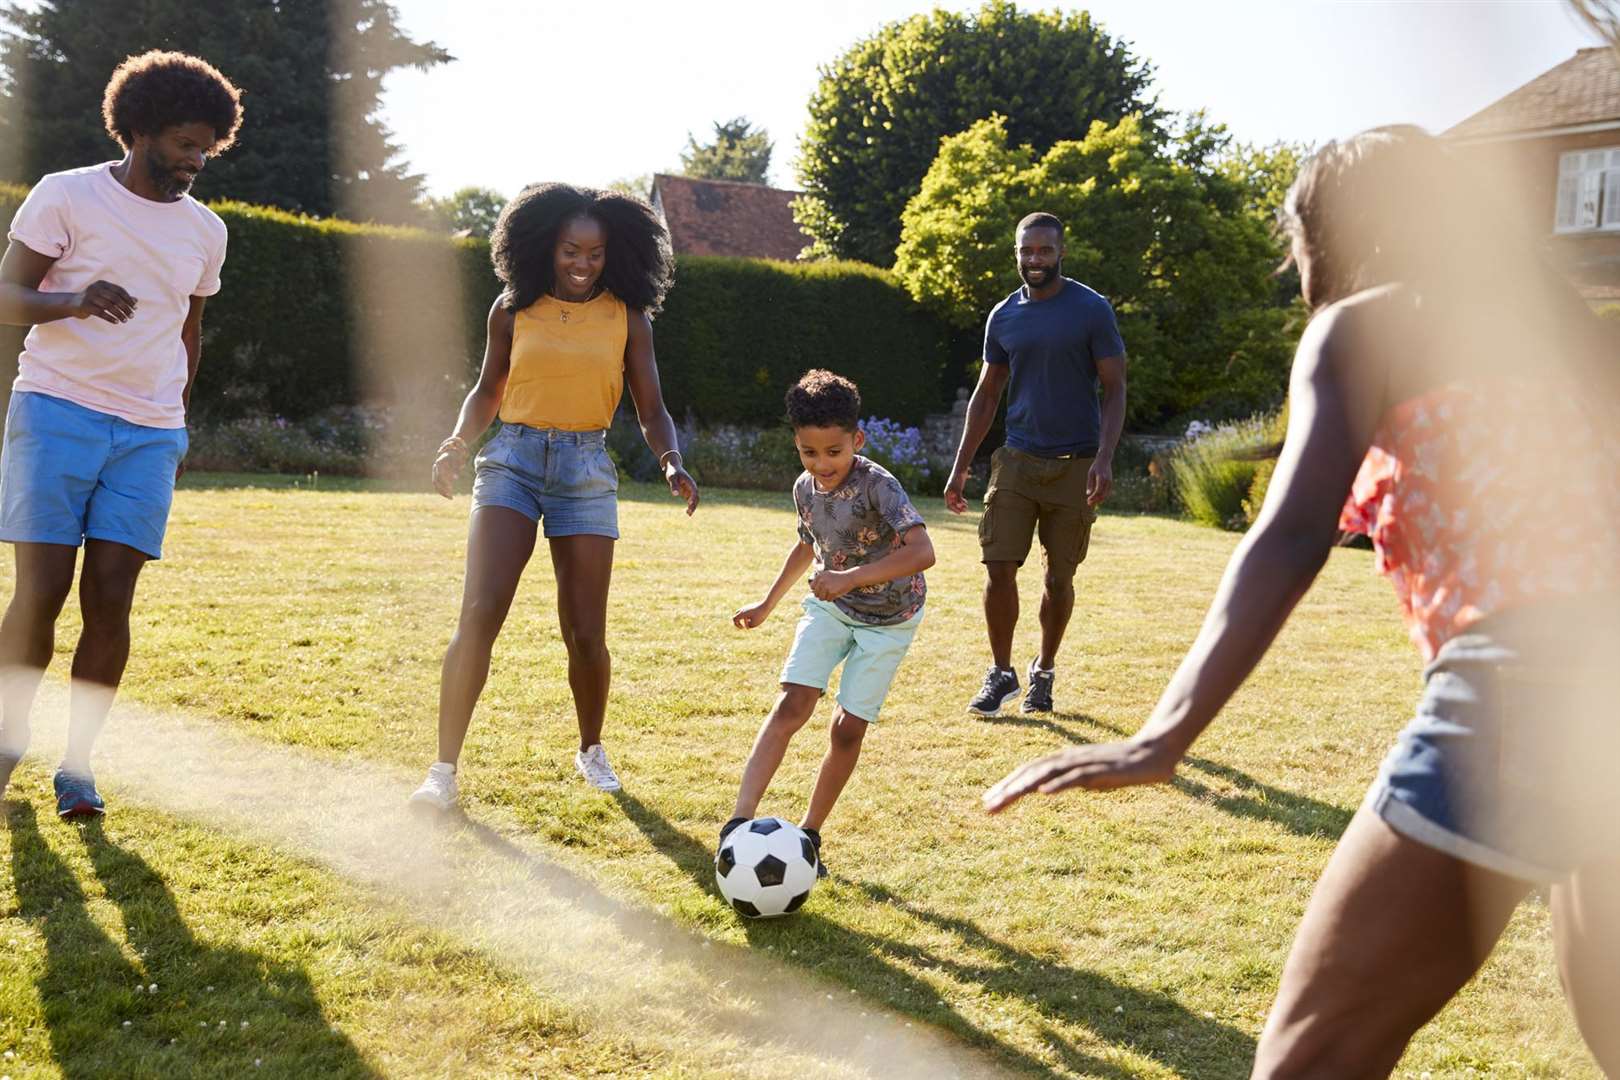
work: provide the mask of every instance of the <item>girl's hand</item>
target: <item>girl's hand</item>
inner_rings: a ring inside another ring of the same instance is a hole
[[[693,514],[699,503],[699,494],[697,484],[676,459],[671,459],[665,467],[664,474],[672,496],[686,500],[688,517]]]
[[[466,463],[468,456],[468,450],[464,441],[457,437],[452,436],[441,445],[432,467],[432,479],[435,490],[446,499],[453,498],[455,483]]]
[[[740,629],[753,629],[762,624],[768,617],[771,611],[771,606],[766,600],[756,604],[740,608],[732,615],[733,625]]]
[[[983,803],[988,812],[997,813],[1031,792],[1054,794],[1075,787],[1103,790],[1135,785],[1168,782],[1185,751],[1162,740],[1138,737],[1120,742],[1076,746],[1033,760],[1016,769],[984,794]]]

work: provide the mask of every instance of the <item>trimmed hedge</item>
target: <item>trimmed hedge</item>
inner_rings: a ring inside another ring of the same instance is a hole
[[[500,289],[490,266],[487,242],[413,230],[309,218],[235,202],[212,203],[231,231],[221,293],[210,300],[205,320],[204,359],[193,397],[193,414],[217,421],[258,414],[303,419],[329,408],[382,400],[449,420],[481,361],[486,311]],[[955,386],[968,380],[974,348],[911,300],[887,272],[857,263],[790,264],[731,258],[681,257],[674,285],[654,329],[666,401],[677,417],[692,413],[704,424],[773,424],[781,419],[783,392],[807,367],[828,366],[858,381],[869,410],[913,423],[946,406]],[[0,184],[0,213],[8,222],[27,189]],[[15,364],[16,350],[8,347],[1,363]]]

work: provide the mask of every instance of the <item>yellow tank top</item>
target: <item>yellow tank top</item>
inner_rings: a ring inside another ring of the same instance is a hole
[[[609,428],[622,391],[625,350],[628,336],[628,314],[626,304],[606,290],[588,302],[572,303],[547,295],[515,314],[509,372],[499,413],[502,422],[571,431],[585,431]]]

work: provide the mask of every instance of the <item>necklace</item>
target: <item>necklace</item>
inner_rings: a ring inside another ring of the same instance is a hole
[[[572,304],[585,304],[595,299],[603,291],[603,287],[599,282],[584,299],[578,300],[568,300],[559,296],[554,290],[551,295],[561,303],[565,305]],[[559,320],[564,323],[569,322],[572,313],[569,307],[563,306],[560,311]]]

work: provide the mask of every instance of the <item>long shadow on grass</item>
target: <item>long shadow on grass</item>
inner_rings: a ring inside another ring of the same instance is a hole
[[[1049,1074],[1052,1067],[1003,1040],[947,1003],[939,1005],[939,990],[893,960],[905,960],[919,968],[941,970],[964,984],[1023,999],[1036,995],[1033,1005],[1043,1021],[1039,1038],[1052,1048],[1067,1069],[1080,1074],[1123,1080],[1138,1073],[1101,1059],[1070,1043],[1056,1023],[1086,1026],[1102,1039],[1175,1067],[1183,1050],[1200,1054],[1199,1077],[1246,1076],[1256,1047],[1253,1038],[1240,1030],[1192,1012],[1167,995],[1122,984],[1091,972],[1065,967],[997,941],[966,920],[930,913],[879,888],[835,876],[879,902],[892,904],[918,920],[954,935],[971,961],[945,956],[908,940],[859,932],[815,914],[812,903],[789,919],[743,921],[750,945],[772,945],[776,956],[790,963],[795,942],[815,955],[817,972],[988,1048],[1012,1064],[1033,1073]],[[706,891],[714,888],[713,853],[707,846],[687,836],[635,797],[622,791],[613,796],[653,846]],[[1163,1039],[1170,1030],[1179,1033],[1172,1041]]]
[[[46,843],[30,805],[13,803],[7,807],[12,844],[12,867],[20,914],[40,928],[47,950],[39,988],[55,1061],[68,1080],[124,1076],[216,1076],[246,1072],[256,1076],[369,1078],[377,1076],[347,1039],[332,1031],[306,974],[251,952],[201,944],[182,920],[171,893],[149,864],[105,836],[99,819],[81,826],[84,844],[108,898],[118,905],[129,946],[141,959],[138,968],[91,915],[87,898],[70,866]],[[157,985],[156,993],[136,993],[142,983]]]
[[[1337,805],[1287,791],[1261,782],[1241,771],[1206,758],[1190,755],[1183,759],[1186,766],[1238,788],[1237,794],[1216,793],[1206,784],[1180,773],[1171,782],[1178,791],[1211,804],[1232,815],[1271,822],[1297,835],[1316,838],[1336,839],[1347,829],[1353,811]],[[1124,739],[1132,733],[1084,714],[1053,713],[1050,717],[1003,717],[991,722],[1009,726],[1036,727],[1051,731],[1073,745],[1098,741],[1069,724],[1087,724]]]

